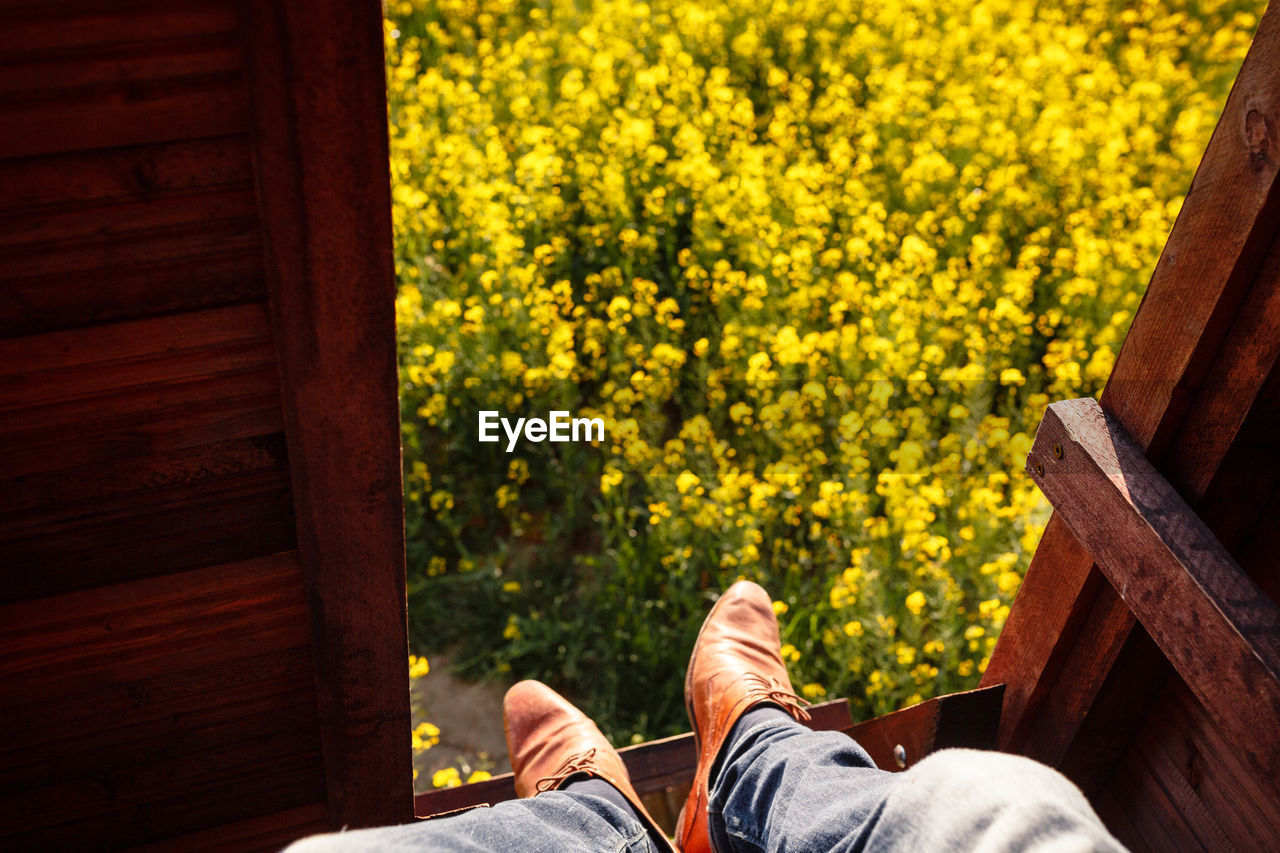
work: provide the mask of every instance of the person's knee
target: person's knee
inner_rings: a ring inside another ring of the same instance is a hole
[[[1031,800],[1045,800],[1089,809],[1087,802],[1078,788],[1058,771],[1025,757],[997,752],[962,749],[950,749],[934,753],[906,772],[917,779],[926,788],[937,789],[946,788],[948,793],[963,794],[966,798],[987,801],[993,804],[1004,802],[1025,803]]]
[[[336,853],[340,850],[349,850],[350,848],[343,845],[341,836],[335,832],[307,837],[294,842],[281,853]]]
[[[950,846],[994,850],[1034,849],[1042,844],[1060,849],[1120,849],[1108,833],[1079,789],[1057,771],[1021,756],[969,750],[943,750],[900,774],[887,797],[882,830],[891,836],[908,836],[923,847]]]

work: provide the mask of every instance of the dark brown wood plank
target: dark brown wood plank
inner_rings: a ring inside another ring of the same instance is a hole
[[[1059,769],[1093,800],[1110,779],[1115,763],[1142,729],[1150,724],[1153,704],[1173,672],[1160,649],[1139,626],[1131,631],[1109,671],[1087,671],[1093,661],[1082,654],[1079,665],[1074,658],[1065,668],[1053,699],[1066,695],[1067,701],[1045,703],[1027,751],[1037,754],[1063,755]],[[1099,596],[1098,605],[1106,607],[1106,612],[1090,622],[1085,631],[1106,631],[1117,604],[1127,610],[1117,596]],[[1053,733],[1054,722],[1076,729],[1071,737]],[[1080,708],[1088,706],[1082,720]],[[1072,690],[1064,689],[1069,685],[1078,685]]]
[[[18,510],[0,515],[0,540],[11,541],[27,538],[71,536],[78,527],[127,523],[131,519],[152,515],[167,510],[179,510],[195,506],[205,506],[216,501],[268,494],[286,493],[288,489],[287,473],[281,465],[269,464],[261,467],[229,472],[225,475],[193,480],[158,488],[115,492],[79,503],[60,503]]]
[[[401,822],[413,817],[402,494],[383,34],[379,5],[328,1],[256,0],[243,5],[242,30],[247,34],[257,183],[261,206],[273,331],[279,357],[300,556],[312,624],[327,787],[332,825],[356,827]]]
[[[1134,824],[1133,818],[1129,809],[1121,806],[1113,797],[1108,796],[1090,802],[1106,828],[1118,839],[1125,839],[1126,846],[1133,853],[1146,853],[1149,849],[1146,845],[1135,843],[1133,839],[1137,839],[1141,837]]]
[[[167,260],[130,262],[123,266],[9,280],[0,287],[5,297],[0,303],[0,338],[23,336],[251,302],[265,302],[266,294],[260,245],[247,243]]]
[[[139,2],[135,0],[118,0],[108,6],[86,2],[5,3],[6,26],[0,36],[0,60],[15,61],[37,54],[64,54],[73,56],[104,45],[136,44],[141,42],[160,43],[168,39],[204,34],[234,32],[237,24],[234,6],[209,0],[180,3]]]
[[[44,404],[61,403],[121,389],[150,386],[261,368],[273,362],[272,341],[264,304],[251,304],[201,312],[0,341],[0,430],[11,430],[21,425],[25,411]]]
[[[46,208],[81,207],[128,200],[142,200],[195,193],[211,189],[252,185],[252,156],[247,135],[229,136],[9,161],[0,161],[0,182],[6,189],[0,208],[5,214],[30,213]]]
[[[274,435],[284,430],[277,375],[273,365],[258,369],[145,387],[136,387],[67,402],[44,405],[27,410],[23,418],[0,418],[0,474],[17,489],[23,478],[97,464],[102,465],[160,457],[209,444]]]
[[[140,92],[129,86],[76,101],[49,100],[17,105],[5,112],[13,131],[0,136],[0,159],[33,157],[68,152],[140,145],[244,133],[249,129],[240,73],[201,75],[179,82],[163,81]]]
[[[215,481],[238,475],[277,470],[283,473],[287,465],[282,433],[272,436],[256,436],[173,451],[122,462],[106,461],[77,467],[73,476],[64,469],[8,480],[0,479],[0,536],[13,525],[13,514],[22,513],[24,522],[37,512],[46,515],[82,518],[107,509],[106,500],[120,496],[146,492],[149,499],[158,499],[157,490]]]
[[[1223,367],[1240,361],[1249,366],[1242,381],[1207,381],[1190,410],[1194,413],[1219,412],[1236,433],[1206,490],[1202,478],[1178,460],[1203,458],[1195,448],[1186,456],[1182,449],[1212,442],[1207,438],[1188,440],[1201,426],[1210,431],[1221,430],[1199,414],[1189,417],[1176,444],[1178,452],[1169,454],[1169,467],[1182,482],[1170,479],[1246,572],[1273,601],[1280,602],[1280,572],[1267,569],[1267,555],[1275,552],[1264,517],[1280,476],[1280,449],[1273,438],[1280,433],[1280,372],[1273,359],[1278,340],[1243,348],[1232,343],[1251,336],[1232,332],[1218,357]],[[1172,670],[1140,626],[1132,627],[1132,617],[1117,595],[1100,595],[1081,636],[1088,639],[1068,661],[1025,742],[1028,753],[1052,762],[1061,757],[1061,769],[1089,793],[1105,780],[1111,765],[1146,720],[1148,711]],[[1263,274],[1243,305],[1236,325],[1255,328],[1260,320],[1280,329],[1280,317],[1274,313],[1280,292],[1274,280]],[[1097,638],[1123,637],[1125,645],[1108,672],[1106,662],[1112,649]],[[1250,530],[1263,531],[1261,548],[1249,543]],[[1250,402],[1241,425],[1231,408]],[[1269,370],[1270,374],[1260,391],[1255,383]],[[1149,716],[1154,720],[1161,712],[1153,708]],[[1239,378],[1242,368],[1230,368]],[[1081,723],[1080,708],[1088,709]],[[1105,674],[1101,688],[1096,683]]]
[[[318,774],[321,768],[312,703],[308,712],[306,693],[295,693],[293,698],[262,696],[228,709],[203,710],[175,734],[137,732],[137,739],[83,744],[77,749],[76,739],[56,745],[47,762],[31,761],[30,751],[20,751],[13,757],[24,762],[0,781],[0,797],[7,805],[0,808],[8,832],[20,833],[95,816],[105,810],[103,801],[59,802],[39,792],[54,792],[71,781],[84,779],[116,793],[118,800],[147,803],[166,799],[179,789],[204,790],[215,779],[230,781],[243,771],[299,759]]]
[[[1280,575],[1263,555],[1268,549],[1275,554],[1274,533],[1280,518],[1274,507],[1280,491],[1280,430],[1280,364],[1273,366],[1266,384],[1248,415],[1198,508],[1204,521],[1236,556],[1241,565],[1275,601],[1280,602]],[[1280,329],[1279,315],[1273,329]],[[1280,297],[1280,286],[1275,291]]]
[[[327,830],[327,804],[319,802],[260,817],[216,827],[212,829],[134,848],[134,853],[236,853],[248,851],[269,851],[275,853],[296,839]]]
[[[1113,738],[1122,738],[1122,731],[1106,715],[1123,706],[1126,715],[1137,714],[1135,725],[1139,724],[1144,701],[1151,701],[1170,669],[1158,652],[1153,659],[1125,662],[1120,659],[1130,642],[1136,647],[1142,642],[1133,636],[1142,631],[1128,607],[1108,584],[1096,594],[1078,632],[1079,640],[1057,667],[1058,674],[1034,721],[1019,730],[1017,750],[1053,766],[1063,767],[1086,758],[1093,766],[1091,772],[1105,774],[1107,757],[1101,750]],[[1103,729],[1104,740],[1094,744],[1077,741],[1092,716],[1097,716],[1090,729]],[[1110,683],[1118,681],[1128,675],[1128,683],[1113,683],[1106,707],[1097,705]],[[1088,779],[1071,777],[1084,788],[1089,785]],[[1081,750],[1088,755],[1071,756],[1071,750]],[[1142,664],[1150,664],[1150,670],[1141,670]]]
[[[248,193],[238,193],[224,209],[229,215],[223,218],[212,218],[218,211],[211,207],[207,218],[199,208],[179,203],[166,205],[187,221],[168,227],[160,225],[150,230],[126,231],[128,220],[114,233],[107,232],[93,238],[72,239],[67,242],[51,241],[31,247],[16,247],[0,250],[5,265],[0,284],[6,287],[11,280],[19,285],[30,280],[101,270],[110,270],[142,263],[153,264],[215,254],[226,254],[258,248],[261,238]],[[157,211],[157,219],[163,219],[165,205],[154,202],[143,209]]]
[[[1280,195],[1276,190],[1280,77],[1280,14],[1269,8],[1262,21],[1124,345],[1101,401],[1156,460],[1181,423],[1191,392],[1202,383],[1212,357],[1276,233]],[[1098,594],[1108,594],[1088,559],[1057,519],[1050,521],[982,682],[1007,684],[1000,742],[1003,748],[1020,748],[1054,685]],[[1074,734],[1074,725],[1064,733],[1067,743]],[[1108,638],[1101,646],[1117,648]]]
[[[1187,417],[1159,467],[1229,550],[1235,551],[1280,474],[1280,452],[1273,439],[1280,427],[1280,372],[1276,368],[1280,340],[1268,331],[1280,327],[1280,247],[1274,244],[1263,268],[1247,295],[1206,376],[1188,408]],[[1128,609],[1109,586],[1097,594],[1076,643],[1062,665],[1032,725],[1024,726],[1015,747],[1040,760],[1063,767],[1087,791],[1107,772],[1107,763],[1119,755],[1127,741],[1124,729],[1115,722],[1123,718],[1133,731],[1171,670],[1158,654],[1152,655]],[[1242,560],[1240,565],[1259,581],[1265,579]]]
[[[264,305],[249,305],[0,341],[0,479],[5,497],[0,500],[0,600],[11,601],[253,557],[296,546],[286,453],[278,434],[283,426],[274,348]]]
[[[4,561],[0,569],[0,601],[8,602],[104,586],[117,582],[174,573],[274,553],[296,547],[296,535],[287,486],[257,481],[186,498],[181,504],[149,510],[139,507],[117,518],[101,518],[62,527],[52,527],[3,541]]]
[[[257,765],[211,776],[201,785],[174,789],[170,796],[143,801],[113,795],[110,781],[75,780],[56,787],[27,792],[34,809],[56,810],[58,802],[97,803],[102,809],[82,818],[10,834],[1,839],[12,850],[65,850],[83,847],[87,838],[105,849],[123,849],[313,803],[323,794],[318,785],[320,761],[318,755],[300,755],[265,765]]]
[[[94,87],[106,86],[124,81],[152,81],[239,70],[244,66],[240,42],[233,29],[226,32],[173,37],[159,42],[129,43],[85,48],[70,56],[57,52],[31,54],[27,51],[20,57],[10,54],[0,66],[0,103],[47,97],[77,96]]]
[[[1145,754],[1148,766],[1161,768],[1160,777],[1177,778],[1164,787],[1184,790],[1182,795],[1198,799],[1210,817],[1205,821],[1195,821],[1196,825],[1217,825],[1240,850],[1265,849],[1280,833],[1280,817],[1263,784],[1247,769],[1185,685],[1175,675],[1154,704],[1147,724],[1140,729],[1134,741],[1133,752]],[[1210,844],[1211,849],[1224,849],[1222,844]]]
[[[1029,472],[1176,669],[1236,746],[1261,774],[1280,781],[1280,742],[1273,737],[1280,728],[1280,611],[1245,573],[1115,421],[1109,420],[1095,400],[1087,399],[1052,404],[1044,417],[1028,460]]]
[[[261,651],[297,647],[309,642],[302,601],[297,596],[300,574],[296,551],[134,582],[0,606],[0,696],[22,702],[41,694],[45,684],[91,670],[115,681],[128,682],[164,674],[183,664],[194,667],[217,662],[238,648]],[[231,631],[238,641],[254,637],[248,646],[220,647],[213,641]],[[281,619],[281,610],[295,613],[297,618]]]
[[[0,810],[3,814],[0,846],[31,850],[82,844],[87,839],[117,847],[200,830],[301,805],[320,797],[322,768],[309,652],[310,638],[296,552],[110,587],[0,606]]]
[[[1280,348],[1280,245],[1273,245],[1264,265],[1241,305],[1230,332],[1224,339],[1203,382],[1181,425],[1175,442],[1178,452],[1170,455],[1163,473],[1186,494],[1204,495],[1213,480],[1220,476],[1220,464],[1242,440],[1251,441],[1243,425],[1257,407],[1259,400],[1271,396],[1263,387],[1275,373]],[[1250,446],[1250,452],[1261,448]]]
[[[162,741],[180,733],[187,715],[270,696],[297,698],[298,693],[310,694],[309,646],[283,643],[288,634],[267,629],[267,639],[255,651],[236,649],[196,667],[181,659],[167,672],[121,680],[96,672],[79,677],[68,671],[42,682],[39,695],[28,695],[23,702],[4,704],[7,731],[23,731],[23,739],[0,745],[0,778],[12,779],[18,771],[18,753],[53,758],[52,749],[70,739],[80,740],[84,731],[94,730],[98,740],[110,739],[112,743],[137,739],[140,732],[163,732]],[[93,702],[83,701],[90,694]]]
[[[13,277],[46,275],[71,269],[109,267],[130,259],[127,255],[108,257],[116,244],[137,243],[150,246],[170,239],[185,248],[191,231],[206,229],[215,235],[240,233],[236,228],[252,231],[256,226],[256,200],[250,184],[236,187],[214,189],[198,194],[105,203],[101,205],[55,208],[0,216],[0,263],[4,264],[3,280]],[[89,259],[54,257],[69,252],[79,253]],[[242,223],[225,231],[224,223]],[[220,248],[204,242],[200,249]],[[160,249],[162,259],[174,252]]]
[[[1280,602],[1280,549],[1275,548],[1275,531],[1280,528],[1280,486],[1266,499],[1258,502],[1260,507],[1253,530],[1245,538],[1244,543],[1238,550],[1239,560],[1274,601]]]
[[[1195,834],[1203,849],[1207,851],[1227,851],[1237,849],[1226,832],[1195,789],[1159,744],[1153,743],[1147,738],[1139,737],[1135,742],[1137,755],[1141,757],[1151,775],[1182,818]]]
[[[1177,809],[1142,758],[1136,755],[1132,761],[1127,754],[1117,769],[1116,778],[1110,791],[1097,805],[1099,816],[1120,841],[1136,853],[1143,851],[1162,853],[1166,851],[1206,851],[1194,829]]]

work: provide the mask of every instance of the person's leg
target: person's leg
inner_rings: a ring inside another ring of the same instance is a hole
[[[541,683],[525,680],[510,688],[504,700],[504,723],[518,799],[401,826],[315,836],[289,848],[289,853],[334,853],[348,850],[364,853],[383,851],[518,851],[522,853],[548,853],[552,851],[609,851],[615,853],[676,853],[645,810],[629,779],[625,764],[593,722],[569,702]]]
[[[791,729],[795,721],[809,718],[801,706],[802,700],[794,693],[780,650],[781,640],[770,596],[757,584],[741,580],[730,587],[715,604],[704,621],[690,658],[685,685],[685,702],[695,736],[698,755],[694,779],[677,826],[677,840],[683,853],[709,853],[713,850],[710,811],[714,776],[724,766],[733,734],[743,733],[743,719],[750,718],[745,725],[763,720],[766,728]]]
[[[1079,851],[1124,849],[1105,829],[1077,787],[1056,771],[1025,758],[993,752],[944,749],[900,774],[879,770],[856,742],[841,733],[812,731],[785,718],[752,722],[748,713],[727,742],[723,762],[713,779],[709,813],[712,848],[720,853],[751,851],[1004,851],[1027,850]]]
[[[700,749],[695,781],[681,816],[678,836],[685,853],[896,850],[1122,849],[1103,827],[1078,790],[1057,772],[1020,757],[969,751],[943,752],[898,775],[877,769],[865,751],[843,733],[813,732],[798,722],[807,716],[800,708],[780,656],[778,629],[767,592],[745,580],[732,586],[709,613],[692,654],[686,681],[686,702]]]
[[[855,741],[840,732],[816,732],[779,712],[765,717],[767,706],[745,713],[725,742],[720,760],[711,773],[708,818],[711,846],[714,851],[816,851],[860,849],[847,842],[878,813],[895,775],[877,768],[867,754]]]
[[[894,777],[879,818],[866,831],[865,850],[1086,851],[1123,851],[1122,845],[1108,833],[1078,787],[1055,770],[1024,757],[993,752],[953,749],[937,752]]]
[[[650,840],[650,833],[633,812],[604,797],[570,790],[579,786],[570,783],[564,791],[549,791],[530,798],[514,800],[405,825],[312,836],[287,848],[287,853],[387,853],[410,851],[417,853],[472,853],[506,851],[525,853],[560,853],[568,850],[607,853],[660,853]]]
[[[509,689],[504,699],[504,723],[517,793],[521,798],[532,798],[542,792],[565,791],[624,812],[646,828],[653,849],[674,853],[674,849],[646,810],[632,785],[624,762],[595,724],[578,709],[546,685],[527,679]]]

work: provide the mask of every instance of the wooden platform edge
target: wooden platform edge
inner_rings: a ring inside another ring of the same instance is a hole
[[[619,749],[619,753],[627,767],[633,785],[640,794],[688,781],[695,772],[697,757],[693,733],[686,733]],[[419,793],[415,797],[415,811],[418,817],[427,817],[479,804],[492,804],[516,798],[513,773],[506,773],[481,782]],[[844,731],[853,725],[847,699],[835,699],[808,708],[811,718],[807,725],[818,731]]]
[[[940,749],[962,747],[981,749],[995,749],[1004,689],[1003,683],[933,698],[919,704],[854,725],[845,731],[865,749],[881,769],[897,771],[911,766],[929,754]],[[902,764],[894,753],[898,747],[902,747]]]
[[[854,725],[846,699],[832,700],[809,708],[809,726],[816,731],[841,731],[856,740],[882,769],[900,770],[894,759],[894,748],[901,744],[908,753],[907,766],[937,749],[956,747],[991,749],[995,746],[1004,686],[996,685],[933,698],[911,707]],[[619,749],[637,793],[642,794],[687,784],[695,772],[697,758],[693,734],[689,733]],[[420,818],[486,803],[491,804],[515,798],[513,775],[508,773],[482,782],[420,793],[415,796],[415,811]]]

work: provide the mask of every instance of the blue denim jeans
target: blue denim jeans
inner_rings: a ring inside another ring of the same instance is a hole
[[[736,734],[726,748],[710,795],[709,814],[712,843],[718,853],[816,853],[820,851],[1123,851],[1104,828],[1078,788],[1054,770],[1021,757],[968,750],[944,750],[897,774],[876,769],[866,752],[844,734],[812,731],[798,724],[770,722]],[[646,853],[655,849],[638,819],[602,797],[558,791],[408,825],[315,836],[289,848],[289,853],[404,851],[598,851]]]
[[[798,724],[762,724],[734,737],[725,754],[712,789],[708,810],[712,843],[718,853],[811,853],[815,851],[1018,851],[1123,851],[1123,847],[1107,832],[1079,789],[1055,770],[1026,758],[1000,753],[956,749],[939,751],[899,774],[878,769],[862,748],[842,733],[811,731]]]

